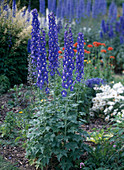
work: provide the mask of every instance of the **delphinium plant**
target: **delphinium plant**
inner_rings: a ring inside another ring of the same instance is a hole
[[[41,169],[51,167],[49,168],[55,167],[65,169],[69,169],[75,166],[75,163],[86,150],[87,150],[88,146],[82,142],[87,138],[87,133],[80,128],[84,120],[78,120],[77,110],[78,102],[74,103],[74,99],[76,94],[73,90],[74,80],[73,78],[74,62],[73,39],[71,29],[65,31],[65,46],[64,44],[65,52],[63,62],[63,70],[62,74],[56,70],[59,70],[58,63],[58,51],[56,35],[57,33],[54,14],[50,12],[49,17],[49,63],[46,67],[47,61],[45,61],[45,57],[46,59],[44,32],[42,36],[42,41],[40,41],[40,37],[38,40],[41,44],[39,49],[41,53],[38,52],[36,68],[38,70],[37,79],[37,84],[40,89],[39,89],[42,96],[41,102],[34,108],[36,111],[33,117],[30,122],[30,126],[27,133],[26,151],[26,155],[33,165],[34,163],[38,169],[39,166]],[[82,78],[83,74],[83,35],[84,34],[80,33],[78,38],[79,44],[77,60],[77,79],[79,82]],[[58,87],[57,83],[58,77],[60,80],[60,84],[57,95],[55,92]],[[48,86],[50,88],[48,94],[43,89]],[[48,75],[45,75],[43,70],[48,68],[48,72],[45,71]],[[33,10],[33,14],[38,12],[35,10]],[[52,164],[55,159],[55,165]],[[49,86],[48,84],[48,77],[49,76]],[[47,78],[46,82],[44,78]]]
[[[100,36],[102,40],[106,41],[106,45],[110,44],[111,42],[111,46],[112,46],[117,49],[113,52],[113,54],[115,58],[115,64],[114,62],[115,67],[115,71],[121,73],[123,71],[124,67],[124,57],[123,59],[124,53],[123,54],[124,48],[124,34],[123,36],[124,28],[124,17],[123,10],[124,12],[123,3],[122,6],[122,16],[117,17],[117,8],[115,4],[113,3],[112,3],[109,10],[109,14],[108,19],[107,21],[103,20],[102,19],[101,25],[101,29]]]

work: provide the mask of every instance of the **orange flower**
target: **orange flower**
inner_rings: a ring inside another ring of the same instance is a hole
[[[58,51],[59,54],[62,54],[62,51]]]
[[[63,50],[65,50],[64,46],[62,49]]]
[[[104,48],[106,46],[105,43],[101,43],[102,46],[103,44]]]
[[[110,51],[114,49],[112,47],[108,47],[109,52]]]
[[[63,56],[59,56],[60,59],[64,57]]]
[[[101,52],[106,53],[106,50],[104,49],[102,49]]]
[[[76,54],[77,50],[75,49],[73,49]]]
[[[94,68],[97,69],[97,67]]]
[[[77,44],[77,42],[72,46],[77,47],[78,42]]]
[[[94,47],[90,44],[86,46],[90,48],[92,47]]]
[[[100,46],[102,44],[99,42],[95,42],[97,41],[93,42],[93,45],[96,47]]]
[[[88,50],[84,49],[84,53],[88,52],[86,51]]]
[[[84,44],[85,45],[86,45],[85,41]]]
[[[92,58],[95,60],[95,57]]]
[[[114,56],[110,56],[110,59],[115,59],[115,57]]]
[[[101,63],[103,63],[103,60],[100,60]]]
[[[90,54],[90,51],[86,51],[87,54]]]

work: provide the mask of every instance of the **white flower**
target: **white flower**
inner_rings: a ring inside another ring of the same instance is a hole
[[[93,112],[88,113],[91,114],[89,115],[93,117],[94,115],[94,113]]]
[[[108,110],[110,110],[110,112],[113,108],[113,106],[109,106]]]
[[[121,114],[121,112],[117,112],[119,113],[116,115],[120,116]]]
[[[86,31],[86,27],[83,27],[83,30]]]
[[[107,115],[108,109],[107,107],[104,111],[105,115],[106,113]]]
[[[107,104],[110,105],[114,105],[116,103],[112,102],[109,101]]]
[[[86,31],[90,32],[91,30],[91,28],[87,28],[89,29]]]
[[[113,85],[113,89],[116,89],[114,90],[121,88],[123,88],[124,87],[120,82],[118,83],[117,83]]]
[[[105,119],[105,121],[109,121],[109,114]]]

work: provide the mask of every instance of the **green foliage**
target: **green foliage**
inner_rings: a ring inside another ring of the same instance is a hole
[[[50,96],[51,99],[47,99],[47,95],[43,96],[43,91],[42,94],[42,103],[40,102],[36,106],[37,112],[29,123],[31,125],[30,126],[27,133],[26,154],[27,158],[29,159],[32,164],[36,164],[37,169],[38,167],[42,169],[47,166],[50,167],[53,160],[56,160],[56,164],[55,167],[61,169],[66,170],[74,167],[75,163],[76,160],[79,159],[82,154],[90,148],[82,141],[85,141],[88,134],[80,128],[84,121],[83,119],[78,120],[78,116],[77,112],[78,108],[78,104],[76,101],[74,104],[74,99],[76,94],[75,92],[71,93],[68,94],[68,97],[64,98],[60,95],[62,94],[60,92],[59,95],[55,95],[56,91],[55,92],[51,90],[52,92]],[[55,86],[57,81],[56,81],[54,85]],[[56,87],[52,87],[55,88],[56,90]]]
[[[96,144],[100,144],[105,143],[103,142],[109,139],[109,138],[113,136],[113,134],[107,133],[106,133],[104,129],[99,130],[101,131],[95,131],[98,129],[93,129],[94,131],[90,133],[88,134],[90,134],[90,138],[87,139],[87,140],[95,143]]]
[[[7,138],[10,139],[14,139],[14,136],[18,134],[16,128],[17,128],[17,124],[15,116],[15,114],[11,111],[12,112],[7,112],[4,122],[4,125],[3,123],[0,129],[1,134],[2,133],[1,137],[3,137],[7,139]]]
[[[9,79],[11,86],[15,84],[18,84],[22,82],[26,82],[27,76],[27,55],[28,57],[27,48],[27,43],[29,36],[29,32],[30,32],[25,22],[26,18],[20,18],[21,12],[22,11],[17,11],[16,18],[12,18],[11,15],[13,14],[9,13],[9,18],[7,18],[5,10],[2,14],[1,14],[0,19],[0,57],[0,74],[5,74]]]
[[[1,94],[5,92],[9,89],[10,85],[10,83],[8,77],[4,75],[0,75],[0,94]]]
[[[115,125],[114,123],[112,128],[112,126],[108,129],[107,130],[107,134],[114,134],[109,136],[108,140],[103,139],[102,143],[97,144],[96,147],[93,147],[91,152],[89,152],[89,154],[88,158],[85,162],[86,167],[83,169],[90,170],[100,168],[104,168],[112,170],[117,170],[115,169],[122,170],[124,167],[124,161],[123,163],[124,155],[124,148],[123,144],[124,138],[124,123],[122,120],[122,118],[115,118],[117,119]]]

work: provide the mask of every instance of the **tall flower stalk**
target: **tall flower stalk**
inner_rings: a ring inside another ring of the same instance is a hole
[[[73,81],[73,76],[74,64],[74,60],[73,56],[74,58],[73,43],[73,39],[71,31],[71,28],[68,33],[68,31],[65,31],[64,39],[65,43],[64,48],[65,46],[65,52],[63,62],[63,67],[62,82],[62,87],[65,89],[66,89],[61,92],[63,97],[66,97],[67,93],[67,91],[66,91],[70,86],[70,90],[73,90],[73,85],[72,87]]]
[[[47,60],[46,54],[46,50],[45,46],[46,46],[45,36],[45,32],[46,31],[42,30],[42,36],[39,37],[39,42],[40,42],[38,46],[39,50],[39,54],[37,58],[37,68],[36,66],[37,70],[37,74],[38,72],[37,77],[37,83],[36,83],[39,88],[42,89],[48,85],[48,77],[47,64],[46,60]],[[48,92],[48,88],[44,89],[47,91],[45,92]]]
[[[78,43],[77,47],[76,62],[76,69],[77,77],[76,78],[79,83],[83,77],[84,73],[84,37],[83,33],[79,33],[78,36],[77,43]]]
[[[58,68],[59,64],[58,59],[59,55],[58,51],[59,51],[58,39],[57,28],[55,20],[55,17],[53,13],[54,12],[50,13],[48,17],[49,17],[49,34],[48,32],[49,38],[49,58],[48,56],[49,62],[49,71],[51,76],[54,76],[57,71],[58,74]]]
[[[16,0],[13,0],[12,5],[12,14],[14,18],[16,14]]]
[[[45,0],[39,0],[39,10],[41,14],[45,16]]]
[[[34,82],[35,82],[37,73],[36,70],[37,63],[37,59],[39,56],[39,44],[40,44],[39,40],[40,36],[40,24],[38,18],[38,14],[37,9],[34,9],[32,12],[32,17],[33,15],[32,21],[32,25],[31,40],[31,66],[32,64],[31,69],[29,74],[31,74],[32,80]]]

